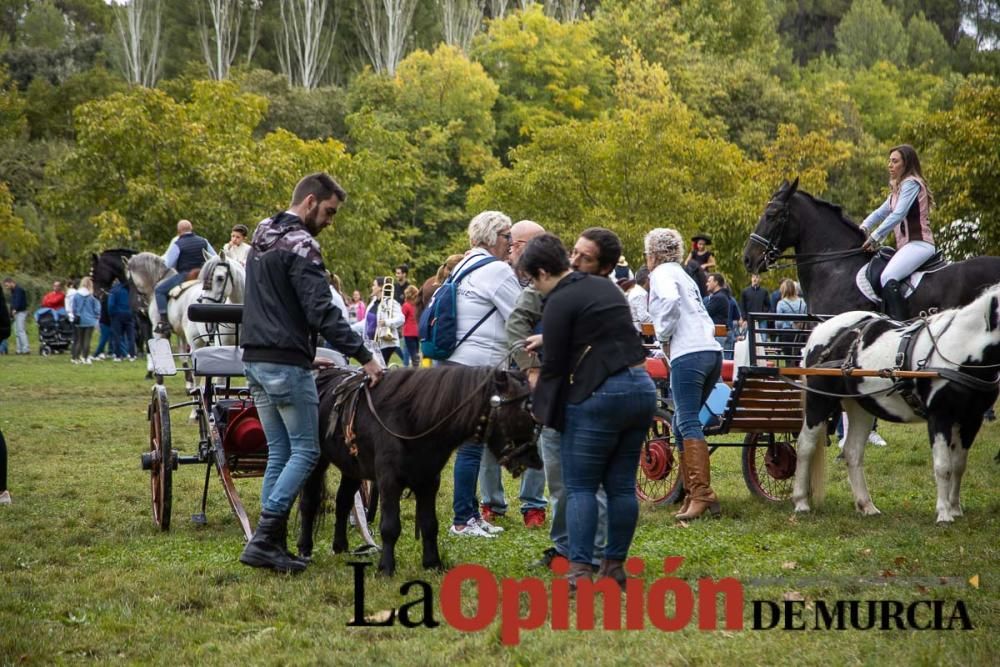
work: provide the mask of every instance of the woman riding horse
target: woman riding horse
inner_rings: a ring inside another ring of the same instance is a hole
[[[933,204],[933,197],[923,178],[918,156],[913,146],[902,144],[890,150],[888,165],[890,193],[885,202],[865,219],[860,228],[868,235],[863,248],[874,251],[891,232],[895,233],[897,249],[881,275],[882,293],[884,312],[895,320],[907,320],[907,311],[900,283],[936,253],[929,220],[930,209]]]

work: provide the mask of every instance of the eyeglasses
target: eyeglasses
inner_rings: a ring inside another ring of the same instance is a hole
[[[508,243],[512,243],[512,235],[509,231],[508,233],[504,233],[497,235],[500,237],[505,238]]]

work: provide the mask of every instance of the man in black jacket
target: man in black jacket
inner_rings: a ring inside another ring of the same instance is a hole
[[[760,275],[755,273],[751,275],[751,285],[743,290],[741,293],[739,306],[743,319],[741,323],[741,327],[745,327],[748,313],[771,312],[770,295],[768,291],[760,285]],[[767,326],[766,322],[758,322],[757,326]]]
[[[287,551],[287,521],[292,504],[320,456],[318,433],[318,397],[312,369],[318,333],[335,349],[360,361],[373,387],[383,371],[332,301],[319,244],[315,238],[330,223],[347,194],[327,173],[306,175],[295,188],[290,209],[260,223],[254,234],[248,259],[242,336],[243,358],[248,385],[268,440],[268,460],[262,488],[262,511],[257,531],[240,556],[240,562],[255,567],[265,567],[281,572],[303,571],[307,564]]]

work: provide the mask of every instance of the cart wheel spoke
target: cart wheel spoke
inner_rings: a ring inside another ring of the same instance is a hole
[[[149,442],[152,508],[154,522],[164,531],[169,530],[172,504],[172,474],[177,454],[172,450],[169,408],[166,389],[161,385],[155,385],[153,390],[149,413],[150,431]]]
[[[797,435],[790,433],[749,433],[745,439],[742,455],[742,469],[745,482],[752,493],[768,501],[781,502],[789,499],[792,493],[796,463],[795,448]]]
[[[684,491],[679,475],[679,460],[671,432],[671,413],[664,409],[658,409],[654,416],[645,441],[640,452],[640,460],[636,475],[636,494],[639,499],[656,504],[668,504],[678,502],[683,495]]]

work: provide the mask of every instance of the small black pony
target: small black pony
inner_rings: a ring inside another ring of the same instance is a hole
[[[855,277],[872,256],[860,249],[866,236],[856,224],[845,216],[841,208],[797,189],[797,179],[791,183],[785,181],[768,203],[743,252],[743,260],[748,271],[759,273],[767,270],[785,249],[794,248],[798,276],[811,312],[831,315],[860,310],[877,310],[877,306],[856,287]],[[940,270],[924,275],[916,290],[906,301],[909,317],[916,317],[922,312],[932,312],[962,306],[972,302],[985,288],[1000,281],[1000,257],[978,257],[950,265]]]
[[[523,373],[457,365],[389,371],[370,393],[370,403],[362,389],[352,430],[356,435],[356,453],[352,453],[340,419],[330,429],[337,386],[358,376],[352,369],[331,366],[320,371],[316,380],[320,399],[320,431],[322,458],[303,488],[300,508],[301,524],[298,547],[301,556],[312,555],[315,520],[321,503],[326,469],[332,463],[342,471],[336,498],[333,552],[347,551],[347,522],[355,494],[363,479],[375,479],[382,506],[380,529],[383,546],[379,571],[391,577],[395,570],[395,545],[401,532],[400,499],[404,489],[411,489],[416,500],[416,517],[423,544],[423,568],[442,567],[437,544],[438,524],[435,507],[441,472],[451,455],[465,441],[482,440],[515,477],[526,467],[543,467],[534,442],[535,425],[529,410],[530,389]]]

